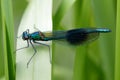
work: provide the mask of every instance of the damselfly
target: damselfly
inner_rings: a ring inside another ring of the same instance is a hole
[[[20,49],[28,48],[29,46],[29,44],[31,44],[34,50],[34,53],[31,57],[27,63],[27,68],[29,64],[32,59],[37,52],[37,51],[33,44],[34,43],[46,46],[49,48],[50,61],[51,61],[50,46],[46,44],[39,42],[37,41],[43,41],[58,40],[63,40],[63,39],[67,41],[69,43],[73,45],[78,45],[83,44],[87,42],[92,41],[98,38],[99,34],[102,33],[106,33],[111,32],[111,30],[106,28],[81,28],[77,29],[74,29],[66,31],[60,31],[46,32],[36,31],[38,32],[29,33],[29,29],[27,29],[27,30],[23,32],[22,37],[22,39],[27,41],[27,46],[16,50],[22,50]]]

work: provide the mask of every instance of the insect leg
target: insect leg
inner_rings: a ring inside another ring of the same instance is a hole
[[[52,63],[52,57],[50,53],[50,46],[46,44],[40,43],[41,42],[32,41],[35,43],[46,46],[49,48],[49,51],[50,63]]]
[[[29,43],[27,39],[27,46],[25,47],[20,48],[15,51],[15,52],[22,49],[27,48],[29,47]]]
[[[34,50],[34,53],[31,57],[27,63],[27,69],[30,62],[36,53],[37,51],[32,42],[31,41],[30,39],[30,44],[31,44]]]

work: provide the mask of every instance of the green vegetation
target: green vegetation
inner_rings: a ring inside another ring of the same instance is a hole
[[[67,30],[77,28],[90,27],[103,28],[107,28],[111,29],[112,32],[105,34],[101,34],[99,38],[97,40],[90,43],[78,46],[72,46],[68,44],[63,41],[53,42],[52,47],[52,60],[53,58],[52,67],[52,76],[52,80],[120,80],[120,60],[119,56],[120,52],[119,47],[120,41],[119,37],[120,27],[119,23],[120,19],[120,1],[118,0],[53,0],[52,7],[52,15],[53,31],[58,30]],[[16,76],[15,53],[14,55],[15,47],[15,40],[17,40],[13,37],[16,36],[17,31],[18,27],[15,27],[19,24],[22,17],[24,11],[28,5],[26,0],[1,0],[0,3],[0,37],[1,35],[0,42],[0,80],[15,80]],[[34,69],[32,74],[36,75],[39,75],[36,73],[34,74]]]
[[[116,44],[115,53],[116,51],[115,58],[115,79],[113,80],[120,80],[120,48],[119,50],[120,46],[120,32],[119,34],[120,30],[120,22],[119,24],[120,20],[120,1],[118,1],[117,4],[117,15],[116,19],[117,17],[116,21],[117,19],[116,24]]]
[[[62,0],[55,1],[57,0],[53,0],[53,29],[56,30],[56,29],[59,30],[59,29],[66,30],[73,28],[89,27],[104,28],[109,28],[113,31],[111,33],[105,34],[101,34],[99,38],[95,41],[91,43],[75,47],[76,46],[68,47],[71,49],[68,49],[65,45],[64,48],[59,45],[55,43],[53,46],[53,61],[54,59],[53,68],[53,80],[114,80],[114,75],[115,51],[115,39],[116,19],[116,1],[110,0],[102,0],[98,1],[94,0],[70,0],[70,1],[66,0],[62,1]],[[66,1],[70,2],[71,1],[71,6],[64,6]],[[67,69],[68,73],[64,70],[63,72],[60,71],[61,69]],[[61,72],[59,75],[56,73]],[[67,11],[66,9],[67,7]],[[56,58],[57,56],[57,60]],[[58,68],[59,66],[59,70]],[[64,77],[63,75],[64,73]]]
[[[0,53],[2,58],[1,59],[3,60],[1,60],[3,64],[1,65],[4,66],[1,70],[4,71],[2,75],[1,74],[2,78],[3,79],[8,80],[12,79],[10,80],[14,80],[15,78],[15,56],[13,52],[14,52],[14,25],[13,20],[13,16],[12,12],[13,13],[11,0],[1,0],[1,27],[0,25],[1,29],[1,35],[2,33],[1,37],[2,35],[1,42],[2,40],[1,50],[2,52]]]

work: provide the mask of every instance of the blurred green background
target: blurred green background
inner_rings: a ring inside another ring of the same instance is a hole
[[[112,30],[112,32],[110,33],[105,34],[101,34],[99,38],[95,41],[88,44],[83,45],[79,46],[74,46],[68,45],[61,41],[55,42],[53,42],[52,49],[52,57],[53,61],[52,68],[52,79],[50,80],[120,80],[119,75],[120,71],[119,70],[119,58],[117,55],[120,51],[119,52],[119,48],[115,48],[119,42],[118,38],[116,42],[115,41],[118,36],[119,38],[119,28],[117,32],[116,33],[116,28],[118,28],[118,23],[116,26],[116,22],[119,23],[119,19],[116,19],[116,16],[119,16],[119,12],[117,8],[118,6],[120,9],[119,5],[119,1],[115,0],[51,0],[53,1],[52,6],[53,4],[52,16],[53,30],[67,30],[75,28],[93,27],[98,28],[108,28]],[[0,42],[0,80],[15,80],[15,55],[11,53],[15,50],[15,38],[18,28],[17,26],[19,25],[22,16],[28,4],[29,3],[25,0],[1,0],[0,3],[0,37],[1,35]],[[117,57],[118,58],[115,58],[115,53]],[[115,72],[115,71],[115,70],[119,72]],[[116,63],[115,62],[116,59]]]
[[[115,62],[114,64],[115,50],[115,38],[116,18],[116,1],[110,0],[57,0],[53,0],[53,29],[56,30],[60,30],[58,29],[65,30],[74,28],[93,27],[100,28],[104,27],[108,28],[112,30],[112,32],[107,34],[101,34],[98,40],[97,40],[92,43],[85,45],[77,46],[76,48],[74,47],[63,46],[64,44],[63,45],[57,44],[55,43],[53,46],[53,62],[54,60],[53,69],[53,75],[57,75],[55,76],[53,76],[53,80],[114,80],[114,70]],[[56,59],[57,57],[57,61]]]

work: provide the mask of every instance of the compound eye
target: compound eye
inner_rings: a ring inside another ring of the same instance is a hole
[[[27,40],[29,37],[28,38],[28,34],[25,30],[25,32],[23,32],[22,38],[23,40]]]

